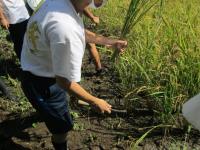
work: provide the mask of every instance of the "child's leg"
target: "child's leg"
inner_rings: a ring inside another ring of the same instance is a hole
[[[67,134],[68,133],[64,133],[62,134],[53,134],[52,137],[52,143],[55,149],[56,150],[67,150],[68,149],[66,140]]]
[[[49,78],[36,76],[32,74],[29,72],[23,71],[23,77],[21,81],[22,88],[26,96],[31,103],[34,108],[39,112],[41,117],[44,121],[47,127],[52,134],[52,143],[55,149],[56,150],[67,150],[67,143],[66,138],[68,130],[69,132],[73,127],[73,122],[71,116],[69,112],[67,94],[66,96],[66,91],[61,88],[56,84],[56,80],[53,78]]]
[[[89,49],[90,54],[93,59],[94,59],[95,65],[96,70],[101,70],[102,66],[101,67],[100,57],[97,49],[95,44],[91,43],[88,43]]]

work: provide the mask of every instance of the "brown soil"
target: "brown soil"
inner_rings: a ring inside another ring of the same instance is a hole
[[[76,99],[72,97],[71,102],[73,113],[79,116],[74,118],[75,125],[74,130],[69,133],[68,138],[69,150],[126,150],[131,149],[129,146],[150,129],[145,127],[150,127],[156,124],[156,120],[152,116],[152,112],[144,109],[136,109],[135,114],[117,113],[113,113],[110,115],[104,115],[100,114],[86,106],[80,106],[75,103]],[[11,105],[19,102],[10,102],[0,97],[0,150],[53,150],[51,142],[51,135],[37,113],[31,111],[24,114],[16,113],[6,110],[7,105]],[[123,95],[120,90],[119,83],[114,72],[111,68],[109,59],[106,54],[102,54],[102,62],[105,68],[105,73],[98,76],[96,75],[93,63],[89,63],[88,53],[86,53],[83,65],[82,81],[81,84],[91,93],[110,102],[116,109],[123,109]],[[175,148],[179,147],[183,148],[184,144],[190,149],[200,149],[200,139],[199,141],[200,134],[196,131],[194,129],[186,139],[186,131],[183,129],[170,129],[168,134],[165,134],[163,130],[158,129],[150,133],[139,145],[138,149],[148,150],[167,149],[172,145],[171,143],[175,143]],[[163,136],[165,135],[171,135],[169,136]]]

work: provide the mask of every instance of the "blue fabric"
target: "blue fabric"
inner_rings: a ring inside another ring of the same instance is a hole
[[[65,133],[72,129],[73,125],[73,120],[72,122],[71,116],[68,109],[68,101],[67,97],[66,92],[50,79],[42,77],[36,77],[38,76],[33,77],[33,75],[30,75],[26,73],[25,74],[22,81],[22,88],[27,98],[28,98],[32,105],[40,114],[50,132],[54,134],[60,134]]]
[[[21,55],[21,53],[23,44],[24,34],[25,34],[28,21],[28,19],[20,23],[14,24],[10,24],[9,29],[10,35],[12,40],[14,44],[14,50],[16,54],[20,61]]]

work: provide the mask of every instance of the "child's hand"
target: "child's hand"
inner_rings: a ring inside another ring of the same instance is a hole
[[[105,101],[101,99],[98,99],[97,97],[97,99],[94,103],[95,106],[98,107],[101,112],[101,113],[108,112],[106,113],[111,113],[111,110],[112,106]]]
[[[126,47],[127,47],[127,41],[119,40],[117,41],[116,42],[114,45],[115,48],[118,49],[119,53],[123,53],[124,52]]]
[[[92,19],[95,24],[99,24],[100,20],[99,17],[94,16],[93,19]]]
[[[123,53],[124,52],[126,47],[127,47],[127,41],[120,40],[116,40],[112,45],[106,45],[107,48],[111,48],[116,49],[120,52],[118,53]]]
[[[9,27],[9,23],[7,19],[3,18],[0,20],[1,25],[6,29],[10,28]]]

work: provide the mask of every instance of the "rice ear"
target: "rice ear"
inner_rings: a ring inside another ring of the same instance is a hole
[[[125,18],[123,27],[122,28],[120,39],[125,39],[126,37],[137,23],[144,17],[147,13],[159,0],[131,0],[127,13]],[[116,49],[113,54],[111,58],[113,61],[119,56],[118,50]]]

